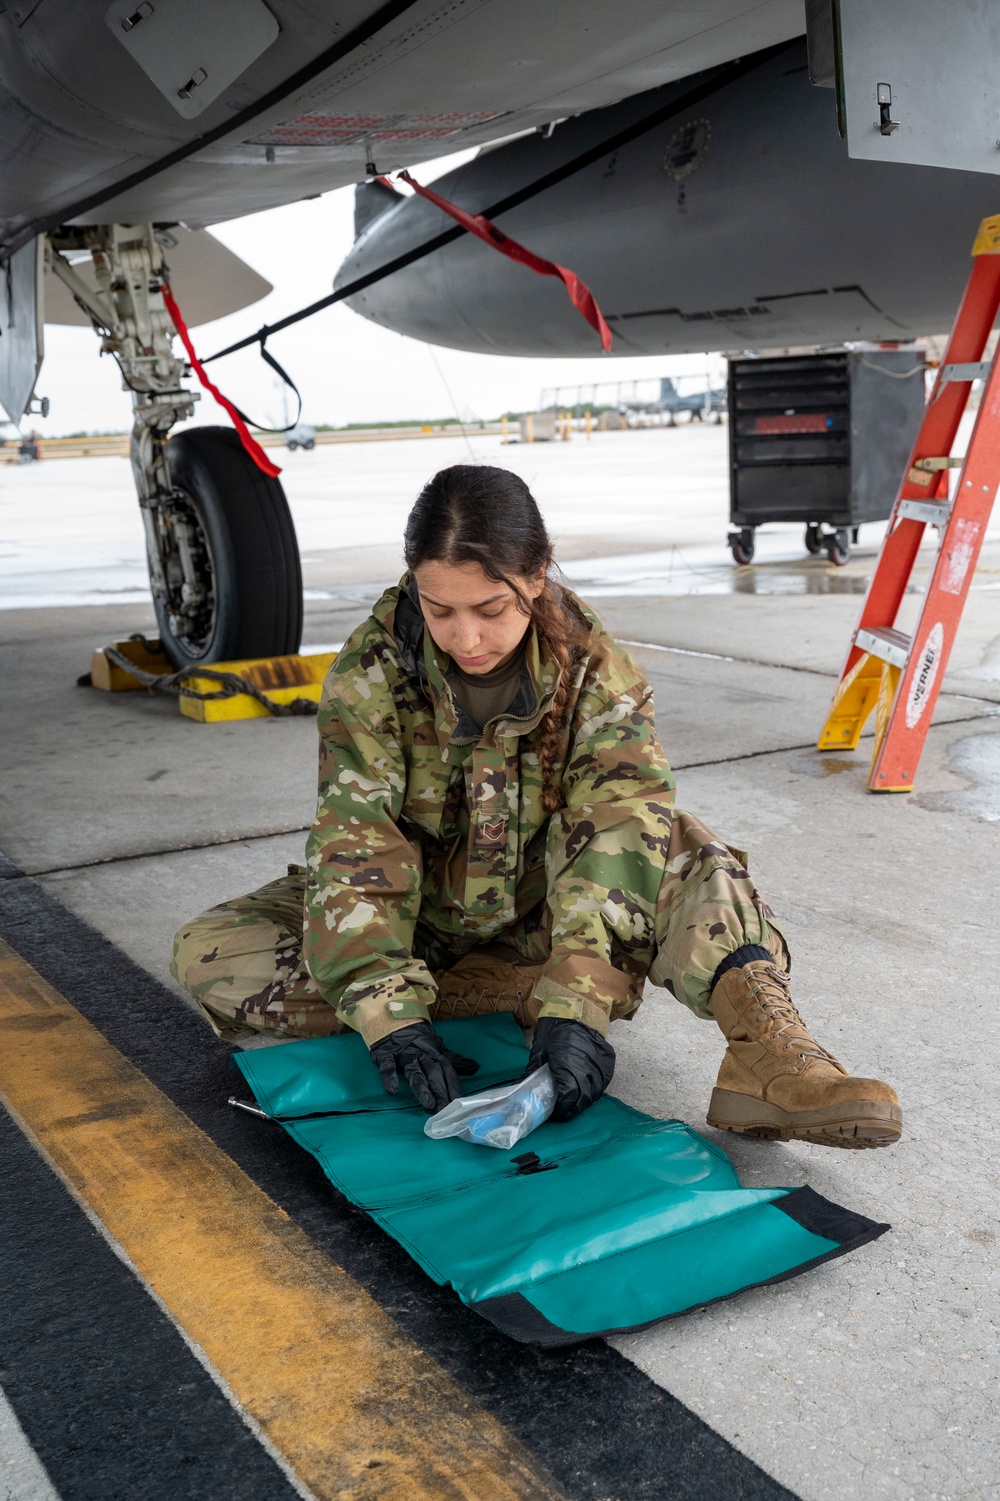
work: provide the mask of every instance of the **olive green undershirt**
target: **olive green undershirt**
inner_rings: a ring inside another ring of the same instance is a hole
[[[454,696],[463,709],[481,729],[507,709],[517,693],[525,652],[524,644],[513,653],[511,658],[487,674],[472,674],[464,671],[454,662],[449,678]]]

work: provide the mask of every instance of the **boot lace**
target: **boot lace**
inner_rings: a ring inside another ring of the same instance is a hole
[[[813,1058],[840,1066],[834,1055],[817,1042],[806,1026],[791,998],[788,976],[776,966],[770,965],[765,969],[754,969],[749,972],[750,989],[754,1002],[766,1019],[766,1035],[773,1043],[784,1037],[780,1046],[783,1051],[797,1051],[799,1059],[803,1061]]]

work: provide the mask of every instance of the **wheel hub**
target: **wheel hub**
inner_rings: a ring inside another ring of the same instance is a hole
[[[163,568],[164,590],[154,589],[172,634],[188,656],[195,659],[204,655],[214,635],[216,620],[215,572],[208,537],[195,506],[186,492],[177,490],[156,508],[156,522]]]

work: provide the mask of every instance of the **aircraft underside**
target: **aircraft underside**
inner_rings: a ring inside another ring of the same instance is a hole
[[[55,224],[178,220],[204,226],[360,181],[372,162],[383,172],[601,106],[802,33],[804,13],[795,0],[718,0],[695,10],[675,0],[630,0],[626,16],[597,0],[539,6],[523,0],[396,0],[374,7],[362,0],[331,5],[254,0],[160,0],[156,6],[124,0],[107,12],[67,0],[21,0],[0,14],[0,137],[7,147],[0,197],[0,256],[22,237]]]
[[[123,0],[99,11],[64,0],[23,0],[0,13],[0,132],[7,148],[0,186],[0,260],[7,265],[7,305],[0,320],[0,403],[15,422],[29,409],[42,360],[45,302],[55,321],[90,322],[120,366],[135,409],[132,455],[161,635],[176,664],[296,650],[301,622],[301,583],[293,530],[282,491],[227,435],[170,438],[171,427],[194,409],[161,286],[174,279],[195,324],[264,296],[269,286],[204,233],[205,225],[301,199],[389,170],[572,116],[801,33],[804,19],[797,0],[712,0],[710,21],[681,4],[633,0],[626,20],[596,0],[542,8],[520,0],[390,0],[376,9],[358,0],[336,7],[256,0]],[[254,528],[233,496],[253,497]]]
[[[916,89],[897,39],[940,52],[936,0],[919,0],[913,27],[900,26],[897,0],[873,11],[858,0],[839,0],[840,32],[822,0],[803,8],[799,0],[718,0],[693,8],[675,0],[531,5],[525,0],[389,0],[380,7],[254,0],[117,0],[101,12],[65,0],[20,0],[0,11],[0,128],[6,148],[0,191],[0,258],[7,293],[0,309],[0,404],[16,423],[30,407],[42,359],[45,319],[90,323],[133,395],[132,457],[161,635],[175,665],[294,651],[300,639],[301,585],[294,533],[281,488],[223,428],[170,436],[195,405],[167,296],[174,282],[194,324],[253,303],[270,286],[205,232],[203,226],[358,182],[361,233],[337,280],[344,293],[360,275],[373,282],[349,300],[360,314],[424,341],[499,354],[592,355],[598,342],[553,280],[534,276],[466,234],[386,278],[379,268],[419,247],[451,220],[420,198],[400,202],[374,178],[397,168],[474,145],[491,147],[437,185],[461,206],[479,213],[516,191],[521,205],[502,216],[502,229],[540,255],[570,267],[590,285],[613,332],[613,355],[832,344],[867,339],[902,341],[947,327],[959,295],[975,223],[994,208],[995,129],[973,89],[943,117],[939,95]],[[964,66],[981,72],[994,24],[967,5],[954,25]],[[955,142],[957,116],[974,127]],[[557,182],[526,194],[556,168]],[[589,150],[586,168],[562,171]],[[625,128],[628,144],[605,146]]]

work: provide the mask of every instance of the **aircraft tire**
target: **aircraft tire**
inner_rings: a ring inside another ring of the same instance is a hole
[[[231,428],[199,427],[176,434],[167,445],[171,477],[188,519],[194,523],[198,553],[211,585],[209,601],[193,624],[179,629],[166,599],[153,597],[163,646],[176,666],[297,653],[301,640],[303,602],[300,558],[292,519],[281,483],[258,469]]]

